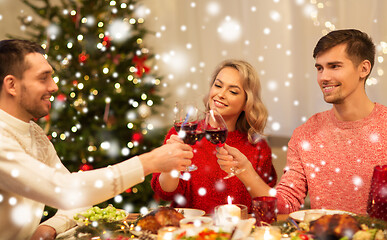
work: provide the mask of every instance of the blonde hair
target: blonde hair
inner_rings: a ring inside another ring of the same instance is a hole
[[[242,60],[229,59],[220,63],[215,70],[212,75],[210,86],[211,87],[216,79],[217,75],[222,69],[227,67],[231,67],[235,69],[239,72],[242,83],[243,88],[246,94],[246,99],[245,110],[240,115],[236,123],[236,129],[244,133],[248,133],[248,141],[254,144],[260,139],[260,135],[263,135],[264,129],[266,125],[268,114],[267,109],[263,103],[261,97],[261,87],[260,80],[257,73],[250,63]],[[209,92],[203,99],[207,109],[209,108]]]

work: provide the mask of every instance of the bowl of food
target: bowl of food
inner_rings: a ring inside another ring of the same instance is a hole
[[[105,208],[101,208],[97,206],[92,207],[82,212],[78,213],[74,215],[74,219],[77,223],[79,225],[86,225],[91,223],[95,221],[112,222],[123,221],[128,215],[128,213],[124,210],[115,208],[115,207],[110,204]]]

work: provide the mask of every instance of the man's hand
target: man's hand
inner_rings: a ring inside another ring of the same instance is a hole
[[[46,225],[40,225],[35,231],[30,240],[52,240],[56,238],[56,231],[53,227]]]
[[[176,142],[166,144],[153,150],[150,152],[140,155],[139,157],[142,163],[144,170],[144,175],[156,172],[169,172],[173,170],[184,171],[191,163],[191,159],[193,156],[192,148],[189,145]]]
[[[182,139],[177,135],[174,134],[170,136],[170,137],[166,142],[167,144],[174,143],[184,143]]]

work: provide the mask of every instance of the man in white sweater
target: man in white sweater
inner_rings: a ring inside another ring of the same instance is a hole
[[[54,239],[57,234],[66,230],[75,225],[71,216],[75,211],[104,201],[113,197],[134,185],[143,181],[145,176],[154,172],[166,172],[174,170],[181,171],[191,164],[191,159],[193,155],[191,147],[185,144],[177,143],[164,145],[149,152],[114,165],[110,167],[76,173],[70,173],[61,162],[53,146],[43,131],[32,119],[42,117],[48,114],[51,107],[50,96],[59,89],[52,77],[53,69],[44,57],[44,51],[38,44],[23,40],[2,40],[0,44],[0,214],[0,239]],[[44,205],[60,209],[55,216],[38,226],[42,216]]]

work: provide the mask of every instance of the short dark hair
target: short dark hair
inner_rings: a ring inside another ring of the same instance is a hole
[[[13,75],[18,78],[22,78],[24,73],[29,67],[28,63],[25,60],[25,56],[30,53],[35,53],[45,54],[45,50],[37,43],[26,40],[13,39],[4,40],[0,41],[0,90],[3,84],[3,79],[8,75]]]
[[[355,29],[345,29],[333,31],[324,36],[319,40],[314,49],[313,53],[313,57],[316,58],[320,54],[338,45],[342,44],[346,44],[346,52],[348,56],[355,65],[357,65],[364,60],[369,60],[371,64],[371,71],[374,65],[375,51],[375,46],[371,38],[365,33]]]

